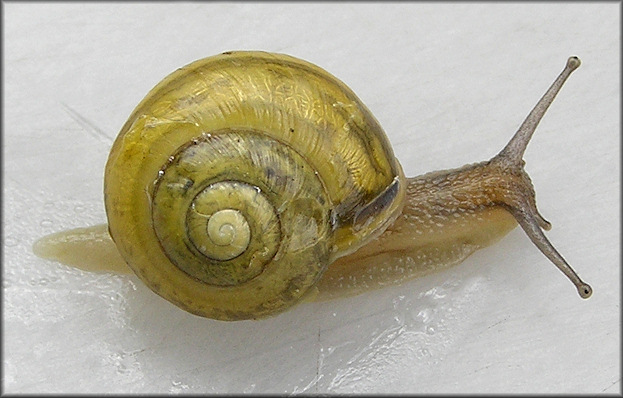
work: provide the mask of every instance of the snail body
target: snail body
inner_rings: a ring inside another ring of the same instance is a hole
[[[197,61],[177,70],[155,86],[134,110],[115,141],[106,166],[104,188],[109,233],[124,261],[153,291],[187,311],[202,316],[224,320],[255,319],[277,314],[319,291],[334,292],[349,283],[347,275],[375,274],[378,285],[398,281],[397,273],[378,272],[401,258],[416,259],[423,269],[460,262],[472,252],[499,239],[519,223],[536,245],[572,280],[583,298],[592,293],[548,242],[542,231],[550,225],[537,213],[531,181],[523,169],[522,153],[543,114],[570,73],[579,66],[579,59],[573,58],[507,146],[493,159],[458,169],[429,173],[419,177],[406,178],[385,133],[368,109],[345,84],[319,67],[290,56],[260,52],[229,52]],[[358,283],[350,292],[358,293],[366,284]]]

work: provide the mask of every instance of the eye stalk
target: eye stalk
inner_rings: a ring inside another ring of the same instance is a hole
[[[511,162],[518,164],[523,162],[523,155],[529,142],[539,123],[549,107],[572,72],[580,66],[581,62],[578,57],[574,56],[568,58],[566,65],[564,69],[528,115],[516,133],[500,153],[495,158],[502,158],[507,162]]]
[[[555,80],[524,121],[514,136],[498,155],[493,158],[491,162],[509,170],[522,173],[529,180],[523,169],[524,164],[523,155],[530,140],[540,121],[567,79],[571,74],[575,70],[580,66],[581,62],[578,57],[573,56],[568,58],[565,68]],[[590,297],[593,289],[583,281],[548,240],[543,231],[551,229],[551,224],[540,215],[536,207],[533,192],[532,195],[521,195],[513,201],[512,205],[506,204],[508,208],[522,228],[531,240],[551,262],[563,272],[576,287],[580,296],[585,299]]]

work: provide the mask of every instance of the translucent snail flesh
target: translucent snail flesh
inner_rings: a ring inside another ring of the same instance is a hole
[[[434,172],[406,179],[383,130],[369,110],[344,83],[317,66],[287,55],[246,51],[230,52],[198,60],[172,73],[152,89],[131,114],[114,143],[106,167],[104,186],[109,232],[122,258],[153,291],[192,314],[223,320],[256,319],[280,313],[305,298],[326,291],[329,298],[350,274],[376,273],[378,286],[401,279],[388,272],[386,282],[378,269],[402,258],[419,259],[420,268],[433,268],[436,263],[457,264],[478,248],[491,244],[519,224],[540,250],[575,284],[581,297],[590,297],[592,288],[581,280],[542,233],[551,226],[536,210],[534,189],[523,167],[522,156],[535,128],[569,75],[581,64],[578,58],[570,57],[566,66],[504,149],[490,160],[451,170]],[[69,245],[108,241],[106,229],[77,231],[36,243],[36,253],[61,260]],[[355,294],[367,287],[360,284],[350,290]],[[116,255],[114,248],[105,252],[108,259]]]

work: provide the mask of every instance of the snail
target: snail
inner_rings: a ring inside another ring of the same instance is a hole
[[[133,111],[114,142],[105,168],[104,189],[108,226],[95,230],[81,230],[38,242],[36,253],[53,257],[51,248],[105,241],[111,237],[122,259],[154,292],[192,314],[222,320],[258,319],[281,313],[295,304],[324,291],[332,292],[350,284],[354,294],[369,288],[366,276],[377,278],[376,285],[388,284],[442,264],[458,264],[477,249],[493,243],[519,224],[535,245],[571,280],[582,298],[589,298],[593,289],[583,282],[543,234],[552,226],[537,212],[534,189],[521,159],[534,130],[567,78],[581,63],[577,57],[569,57],[565,67],[505,147],[490,160],[450,170],[433,172],[407,179],[383,129],[362,101],[341,81],[316,65],[287,55],[252,51],[235,51],[201,59],[177,70],[156,85]],[[391,273],[393,263],[401,265]]]

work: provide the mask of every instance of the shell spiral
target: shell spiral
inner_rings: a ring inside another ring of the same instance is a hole
[[[224,320],[259,318],[279,313],[302,299],[333,260],[357,249],[384,231],[401,212],[405,193],[404,176],[381,127],[361,101],[343,83],[319,67],[289,56],[258,52],[232,52],[196,61],[176,71],[154,87],[136,108],[117,137],[107,163],[104,187],[110,233],[125,261],[153,291],[193,314]]]

